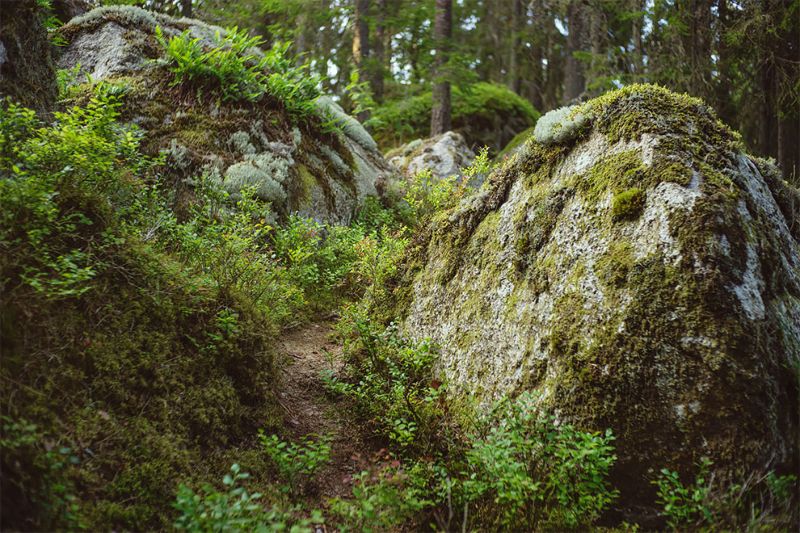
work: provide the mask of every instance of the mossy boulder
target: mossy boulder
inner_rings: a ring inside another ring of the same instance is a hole
[[[611,92],[564,115],[564,121],[530,142],[487,178],[482,189],[450,212],[440,215],[411,249],[389,309],[404,319],[404,330],[416,338],[430,337],[442,347],[440,369],[453,396],[484,407],[500,397],[534,389],[559,418],[590,430],[613,429],[618,458],[612,481],[621,491],[622,507],[652,506],[655,497],[651,482],[662,467],[689,475],[702,455],[712,458],[720,482],[771,469],[798,472],[798,379],[800,369],[800,193],[784,182],[772,164],[744,154],[740,140],[701,101],[646,84]]]
[[[377,149],[375,142],[358,122],[345,114],[335,102],[323,97],[317,102],[319,120],[296,121],[279,98],[268,93],[256,101],[224,101],[211,90],[199,91],[192,87],[174,86],[172,76],[163,60],[164,51],[155,34],[158,26],[167,39],[188,30],[207,50],[220,45],[217,34],[224,36],[225,30],[191,19],[178,19],[129,6],[100,7],[72,20],[60,30],[68,42],[58,62],[61,68],[70,69],[80,66],[81,73],[89,74],[92,83],[80,83],[72,90],[79,95],[89,95],[99,81],[111,84],[122,97],[123,118],[138,125],[145,133],[144,147],[150,153],[166,152],[172,177],[183,199],[191,198],[191,180],[202,174],[210,175],[236,198],[242,187],[254,187],[259,198],[270,203],[278,216],[296,212],[325,222],[348,223],[365,198],[377,195],[376,182],[390,180],[394,172]],[[333,132],[323,124],[332,118],[340,127]],[[254,48],[250,53],[258,57],[263,52]]]
[[[51,112],[56,100],[57,94],[55,65],[51,56],[51,45],[44,23],[47,15],[35,0],[20,0],[4,7],[0,22],[0,97],[10,97],[17,102],[35,110],[40,115],[46,115]]]
[[[497,153],[520,132],[533,126],[540,115],[530,102],[502,85],[481,82],[461,87],[453,87],[452,92],[452,125],[454,131],[463,135],[471,149],[477,151],[487,145],[493,155]],[[392,100],[375,110],[373,117],[373,136],[385,151],[416,139],[428,137],[430,133],[430,115],[432,107],[432,93],[427,91],[412,97],[404,96],[396,100]]]

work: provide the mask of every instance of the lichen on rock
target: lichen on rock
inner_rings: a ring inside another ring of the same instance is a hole
[[[469,166],[475,160],[475,153],[470,149],[462,135],[452,131],[425,140],[417,139],[399,148],[392,150],[385,155],[387,159],[404,177],[411,177],[424,170],[430,170],[434,178],[441,179],[461,175],[461,170]],[[481,184],[476,182],[476,186]]]
[[[532,140],[488,177],[481,191],[445,215],[438,216],[409,253],[398,277],[411,288],[398,291],[389,306],[403,319],[404,330],[417,339],[429,337],[442,346],[440,369],[454,397],[475,398],[483,407],[502,396],[535,389],[558,417],[590,430],[613,429],[619,458],[612,480],[622,491],[622,506],[653,505],[652,472],[665,467],[689,473],[701,454],[714,460],[719,480],[766,469],[798,469],[798,369],[800,365],[800,246],[796,231],[800,205],[792,202],[798,193],[776,175],[774,166],[744,154],[740,140],[701,101],[654,86],[637,85],[603,95],[555,118],[561,125],[546,144]],[[592,118],[575,128],[572,119],[580,115]],[[563,117],[569,117],[569,135],[564,135]]]

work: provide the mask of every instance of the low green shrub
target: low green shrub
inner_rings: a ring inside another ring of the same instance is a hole
[[[539,407],[536,396],[526,392],[515,399],[501,402],[488,419],[490,429],[484,434],[473,437],[471,447],[466,455],[466,467],[460,495],[474,509],[472,513],[476,524],[507,529],[574,528],[590,526],[619,494],[608,486],[607,477],[616,459],[612,444],[614,438],[609,430],[604,433],[585,432],[563,423]]]
[[[276,435],[266,435],[262,429],[259,433],[259,438],[263,450],[277,469],[280,475],[288,484],[289,489],[295,491],[299,488],[299,482],[303,479],[307,480],[330,462],[332,437],[326,435],[315,439],[313,436],[306,436],[296,443],[282,440]]]
[[[351,498],[336,498],[330,501],[331,512],[340,520],[335,524],[340,531],[360,531],[367,532],[392,530],[407,523],[432,503],[424,492],[415,486],[411,477],[398,466],[386,466],[373,472],[364,471],[354,476],[352,494]]]
[[[697,465],[697,472],[691,483],[685,484],[677,472],[664,468],[653,482],[657,489],[657,502],[662,508],[662,514],[666,519],[668,526],[674,530],[716,530],[777,531],[786,530],[798,522],[797,496],[800,486],[796,475],[777,475],[771,471],[759,476],[751,476],[743,483],[721,482],[716,479],[713,470],[713,462],[707,458],[702,458]]]
[[[208,483],[198,492],[185,485],[180,485],[174,505],[179,514],[174,526],[177,530],[195,533],[206,533],[236,531],[269,532],[289,530],[293,532],[314,531],[313,525],[320,525],[325,522],[320,513],[316,511],[308,518],[296,518],[292,513],[275,508],[267,508],[261,493],[249,493],[242,483],[251,477],[237,464],[233,464],[223,480],[225,491],[221,493]]]
[[[440,400],[445,388],[432,379],[431,369],[437,357],[437,350],[429,343],[413,343],[399,335],[395,327],[382,328],[369,320],[359,308],[351,307],[337,327],[345,342],[346,365],[344,377],[338,377],[328,372],[324,377],[329,391],[351,398],[362,415],[367,418],[376,431],[388,439],[394,449],[404,454],[415,453],[433,449],[443,416]]]

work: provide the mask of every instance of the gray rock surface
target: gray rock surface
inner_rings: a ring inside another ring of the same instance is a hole
[[[429,169],[434,177],[440,179],[452,176],[460,176],[463,168],[469,166],[475,158],[475,154],[470,148],[461,134],[451,131],[435,137],[423,140],[415,140],[386,154],[388,161],[406,177],[411,177],[423,170]]]
[[[667,467],[692,476],[700,454],[713,459],[719,480],[775,468],[797,471],[798,463],[798,370],[800,366],[800,243],[798,237],[800,193],[781,180],[774,165],[745,155],[735,136],[699,101],[647,85],[609,94],[585,105],[586,127],[563,139],[549,137],[547,146],[531,141],[488,178],[484,187],[429,230],[430,238],[410,254],[401,284],[412,287],[395,305],[408,334],[420,339],[429,337],[442,346],[440,369],[452,395],[483,408],[502,396],[534,389],[559,418],[593,430],[614,429],[619,459],[613,481],[622,491],[623,506],[653,502],[652,472]]]

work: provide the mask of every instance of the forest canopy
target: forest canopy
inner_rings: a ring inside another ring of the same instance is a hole
[[[788,179],[800,163],[800,0],[452,0],[453,32],[447,43],[447,67],[434,72],[436,42],[433,34],[434,0],[132,0],[150,9],[192,15],[223,26],[238,25],[272,40],[291,41],[293,51],[321,77],[324,91],[343,97],[345,110],[390,106],[428,91],[437,77],[445,76],[453,86],[468,89],[475,81],[502,84],[529,101],[540,113],[632,83],[654,83],[701,98],[718,111],[722,120],[742,134],[749,149],[760,155],[776,158]]]

